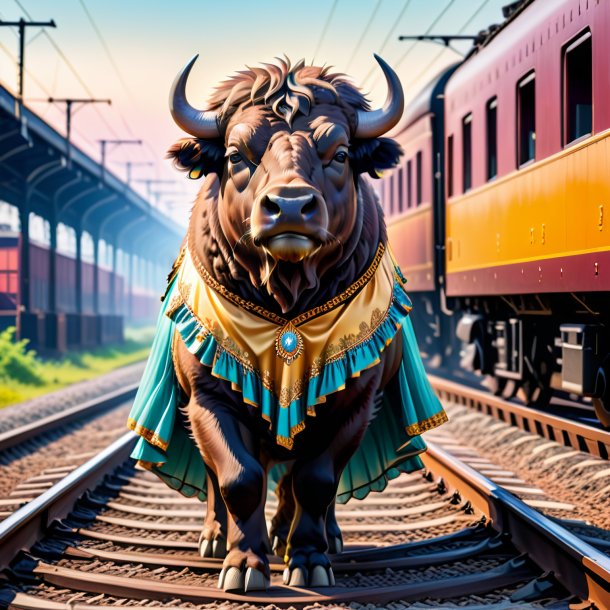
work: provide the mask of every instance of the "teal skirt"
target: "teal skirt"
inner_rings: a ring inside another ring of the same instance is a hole
[[[402,335],[402,358],[397,372],[384,390],[382,403],[370,425],[361,444],[345,468],[339,484],[337,499],[341,504],[352,498],[362,499],[372,491],[382,491],[389,481],[401,473],[420,469],[424,466],[418,456],[427,448],[420,433],[443,423],[447,418],[427,379],[408,312],[410,303],[401,287],[397,287],[386,327],[382,324],[376,337],[357,353],[348,354],[349,362],[332,363],[333,371],[325,371],[325,379],[335,379],[338,388],[350,377],[368,367],[370,363],[399,331]],[[197,355],[204,366],[215,366],[229,360],[226,351],[219,355],[220,348],[210,334],[206,344],[195,343],[194,338],[199,332],[197,321],[180,312],[172,320],[165,314],[174,286],[170,287],[159,316],[155,337],[147,365],[127,425],[140,436],[131,456],[159,476],[167,485],[188,497],[206,498],[206,469],[200,453],[188,430],[188,424],[181,410],[186,401],[175,374],[172,358],[172,344],[175,331],[179,332],[187,347],[197,345]],[[241,371],[235,362],[229,362],[231,369],[220,375],[242,387],[240,379],[252,386],[251,374]],[[308,416],[301,409],[302,405],[296,403],[288,408],[292,417],[302,417],[306,424]],[[281,465],[270,472],[269,483],[275,483],[284,471]],[[330,394],[334,387],[328,386],[323,393]],[[322,413],[324,404],[317,407]]]

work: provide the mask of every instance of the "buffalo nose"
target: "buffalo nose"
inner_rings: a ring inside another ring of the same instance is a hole
[[[285,197],[270,193],[261,202],[262,206],[269,215],[275,218],[296,219],[308,220],[314,215],[318,207],[318,201],[314,194],[308,194],[296,197]]]

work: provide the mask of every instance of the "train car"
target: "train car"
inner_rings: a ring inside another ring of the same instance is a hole
[[[599,0],[539,0],[523,4],[513,18],[462,64],[449,81],[445,94],[446,130],[446,290],[462,314],[457,333],[469,345],[470,366],[497,379],[497,390],[511,393],[519,389],[528,403],[544,405],[549,399],[552,385],[573,393],[593,397],[598,417],[610,425],[610,385],[605,382],[610,370],[609,314],[607,305],[610,288],[610,228],[607,217],[610,188],[610,106],[606,103],[610,92],[610,3]]]
[[[425,312],[425,319],[413,319],[428,351],[455,356],[454,334],[462,341],[461,366],[484,375],[495,391],[509,397],[518,392],[527,404],[545,406],[554,389],[592,398],[599,420],[610,427],[610,314],[606,305],[610,292],[610,240],[608,218],[610,186],[610,107],[606,102],[609,92],[610,3],[599,0],[525,0],[512,4],[508,20],[482,37],[464,62],[450,70],[442,88],[443,74],[436,78],[407,110],[403,128],[396,136],[407,154],[399,170],[383,180],[380,195],[388,220],[389,233],[418,309]],[[443,161],[436,166],[427,161],[429,149]],[[418,110],[418,103],[427,98],[430,108]],[[433,187],[437,175],[443,187]]]
[[[30,240],[30,262],[29,311],[23,313],[19,294],[20,244],[20,234],[6,226],[0,226],[0,330],[16,325],[19,336],[28,336],[38,345],[50,351],[63,351],[68,348],[89,347],[121,341],[123,337],[123,317],[129,313],[128,304],[130,296],[127,292],[123,276],[101,267],[98,276],[98,301],[96,314],[94,300],[94,264],[81,261],[81,310],[78,314],[76,279],[76,259],[60,253],[56,253],[56,312],[49,312],[50,253],[46,245]],[[149,289],[140,289],[136,298],[143,311],[137,311],[137,320],[151,323],[158,308],[158,295]],[[27,325],[27,333],[23,333],[23,325]]]
[[[398,263],[408,281],[408,290],[414,304],[412,318],[421,348],[429,366],[440,366],[452,351],[451,342],[441,341],[452,334],[448,330],[444,301],[444,188],[442,170],[444,164],[443,93],[447,81],[457,66],[456,63],[435,76],[407,108],[404,117],[392,136],[402,147],[404,152],[399,167],[381,179],[378,190],[386,218],[389,240]]]

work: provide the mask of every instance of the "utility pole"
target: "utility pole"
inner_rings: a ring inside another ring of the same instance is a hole
[[[161,197],[166,196],[173,196],[180,195],[187,196],[188,194],[183,191],[152,191],[152,193],[155,197],[156,206],[159,207]]]
[[[57,98],[49,97],[47,101],[50,103],[66,103],[66,136],[67,146],[68,164],[71,164],[71,125],[73,106],[75,104],[81,104],[80,108],[74,109],[74,115],[84,104],[103,103],[110,105],[112,103],[110,99],[78,98]]]
[[[137,179],[133,181],[146,184],[147,196],[150,202],[152,195],[151,184],[167,184],[169,183],[174,184],[178,181],[175,180],[161,179]]]
[[[87,104],[100,103],[111,105],[112,101],[108,99],[80,98],[57,98],[49,97],[47,101],[50,103],[66,103],[66,138],[70,143],[71,135],[71,121],[73,106],[75,104],[79,104],[83,105]],[[78,109],[74,110],[75,115]]]
[[[99,140],[101,147],[101,158],[102,176],[105,177],[105,173],[106,169],[105,167],[106,157],[106,149],[107,145],[112,145],[113,148],[111,150],[121,145],[130,144],[142,145],[142,140],[130,139],[115,139],[111,140],[107,139],[103,139]]]
[[[4,26],[11,27],[18,27],[19,31],[19,82],[18,93],[21,103],[23,103],[24,91],[25,39],[25,33],[26,27],[56,27],[54,20],[44,21],[26,21],[22,18],[17,21],[6,21],[0,20],[0,27]]]
[[[152,162],[136,162],[128,161],[123,163],[126,168],[126,181],[129,186],[132,180],[132,168],[136,166],[152,166],[155,164]]]

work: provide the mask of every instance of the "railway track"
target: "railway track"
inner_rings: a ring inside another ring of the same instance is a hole
[[[588,425],[569,418],[546,412],[500,398],[489,393],[460,383],[429,374],[430,382],[442,401],[463,405],[512,425],[520,429],[566,446],[607,460],[610,456],[610,431]]]
[[[43,441],[47,435],[75,421],[80,421],[93,415],[98,415],[135,397],[139,383],[135,383],[107,393],[101,396],[26,424],[0,433],[0,452],[4,452],[18,445],[22,448],[24,443],[31,443],[35,441]]]
[[[371,494],[366,500],[339,508],[338,515],[346,542],[346,550],[333,558],[337,586],[318,590],[292,589],[281,584],[282,561],[272,557],[272,588],[266,593],[249,594],[225,593],[215,587],[222,560],[199,558],[197,536],[204,510],[199,502],[180,497],[145,471],[135,470],[127,457],[136,439],[129,433],[0,524],[0,565],[5,568],[14,556],[0,593],[0,607],[20,609],[112,607],[128,603],[130,607],[148,607],[152,604],[175,608],[227,602],[280,607],[346,604],[353,601],[382,605],[392,601],[437,600],[511,600],[516,606],[545,598],[561,598],[571,594],[596,604],[596,608],[610,608],[610,557],[544,516],[433,442],[425,458],[427,474],[404,475],[391,482],[383,494]],[[270,496],[268,504],[270,518],[275,500]]]
[[[0,433],[0,521],[8,517],[19,507],[32,500],[90,458],[124,432],[124,423],[131,399],[135,396],[138,384],[131,384],[102,395],[94,400],[90,400],[56,413]]]

